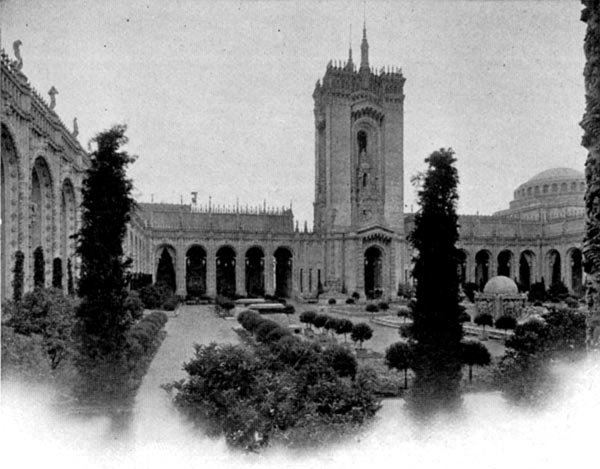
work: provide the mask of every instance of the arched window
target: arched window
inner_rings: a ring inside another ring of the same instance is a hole
[[[359,154],[367,150],[367,136],[366,132],[362,130],[358,132],[357,137],[358,150]]]

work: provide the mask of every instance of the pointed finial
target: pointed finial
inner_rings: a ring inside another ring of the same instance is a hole
[[[72,133],[73,137],[77,137],[79,133],[77,117],[75,117],[73,121],[73,129]]]
[[[52,111],[55,108],[56,104],[56,100],[55,95],[59,93],[53,85],[49,91],[48,90],[48,94],[50,97],[50,104],[49,106]]]

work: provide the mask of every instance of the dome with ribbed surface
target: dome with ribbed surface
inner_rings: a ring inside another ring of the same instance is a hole
[[[541,172],[531,178],[528,182],[549,180],[564,179],[570,179],[579,178],[583,179],[584,175],[582,172],[571,168],[553,168]]]
[[[518,294],[518,288],[516,284],[513,280],[508,277],[504,276],[495,276],[489,280],[486,284],[484,288],[484,293],[489,294]]]

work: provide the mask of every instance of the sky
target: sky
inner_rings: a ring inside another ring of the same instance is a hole
[[[360,55],[361,27],[366,18],[371,66],[401,66],[405,79],[405,211],[417,210],[411,176],[425,169],[424,158],[441,146],[455,149],[460,179],[459,213],[488,214],[507,208],[515,188],[539,172],[552,167],[583,169],[586,154],[580,143],[582,132],[578,125],[584,111],[583,56],[584,23],[579,21],[581,7],[578,1],[377,1],[315,2],[275,1],[188,1],[0,0],[1,46],[12,56],[12,42],[20,38],[25,74],[44,97],[52,85],[58,90],[56,110],[68,127],[77,116],[83,147],[95,134],[119,122],[128,124],[129,152],[139,156],[129,171],[138,201],[189,203],[191,191],[198,191],[198,203],[228,204],[292,206],[297,220],[311,223],[314,188],[314,123],[312,92],[330,60],[346,60],[351,41],[355,62]]]

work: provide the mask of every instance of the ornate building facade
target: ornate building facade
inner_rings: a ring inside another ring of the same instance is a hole
[[[73,130],[68,130],[55,111],[57,91],[53,86],[48,93],[49,103],[32,87],[23,71],[23,61],[19,53],[20,41],[14,43],[15,60],[10,60],[4,50],[0,52],[1,105],[0,113],[1,135],[1,239],[1,289],[3,298],[10,297],[12,290],[13,269],[17,252],[22,252],[24,257],[24,290],[33,289],[33,252],[38,248],[42,248],[45,270],[45,280],[48,285],[52,282],[53,267],[61,272],[61,282],[66,289],[69,274],[76,276],[78,266],[75,256],[75,245],[72,236],[79,230],[80,216],[81,187],[86,169],[89,165],[89,157],[76,138],[78,133],[76,119]]]
[[[288,297],[311,297],[320,294],[343,297],[357,291],[363,296],[395,297],[399,283],[410,283],[411,253],[406,238],[414,223],[414,215],[404,213],[404,77],[400,69],[385,68],[376,73],[369,65],[369,46],[364,28],[359,65],[354,65],[351,49],[345,62],[330,62],[314,90],[315,162],[314,227],[299,229],[291,209],[262,207],[140,203],[130,223],[126,239],[126,251],[133,261],[132,272],[151,274],[155,281],[166,274],[178,294],[196,296],[273,294]],[[2,297],[10,296],[15,252],[25,253],[26,290],[33,285],[32,252],[40,245],[44,251],[49,285],[53,261],[60,258],[63,272],[69,258],[77,271],[71,235],[78,230],[81,182],[89,160],[76,139],[77,129],[69,131],[54,112],[55,92],[51,90],[49,105],[32,89],[23,74],[17,46],[15,62],[2,55]],[[569,169],[555,169],[543,172],[517,188],[509,208],[492,216],[460,216],[461,281],[483,284],[496,274],[512,277],[525,288],[544,277],[546,285],[562,279],[571,290],[580,289],[583,280],[581,254],[583,231],[583,174]]]

